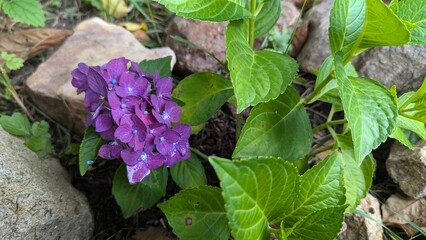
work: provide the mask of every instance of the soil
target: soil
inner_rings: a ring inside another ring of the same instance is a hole
[[[112,185],[112,180],[120,162],[116,161],[101,161],[96,163],[93,168],[84,176],[80,176],[74,156],[64,154],[66,147],[69,143],[78,143],[81,139],[61,126],[41,112],[26,99],[25,91],[20,87],[26,79],[55,49],[50,50],[26,62],[24,68],[11,74],[13,81],[24,101],[36,120],[44,119],[49,121],[57,155],[72,177],[72,184],[87,196],[94,216],[95,226],[93,239],[143,239],[134,234],[138,231],[154,227],[160,230],[165,238],[173,239],[177,238],[172,232],[163,213],[156,207],[142,211],[135,216],[124,220],[120,209],[111,193]],[[235,145],[235,108],[227,103],[215,116],[206,123],[204,129],[190,139],[191,146],[198,149],[208,155],[214,155],[230,159]],[[60,27],[71,28],[82,20],[100,14],[92,8],[79,5],[79,1],[61,1],[60,8],[48,8],[51,16],[47,21],[47,27]],[[388,156],[392,141],[388,141],[373,153],[377,161],[377,169],[376,174],[371,192],[382,202],[393,193],[397,191],[397,186],[388,177],[384,163]],[[313,126],[316,126],[324,121],[331,107],[326,104],[318,104],[307,107],[307,111],[310,116]],[[20,109],[10,101],[0,98],[0,114],[10,114]],[[218,186],[219,181],[208,161],[203,161],[209,185]],[[310,80],[307,85],[295,85],[301,96],[312,90],[314,76],[302,73],[303,77]],[[169,177],[167,194],[162,200],[166,200],[180,190]],[[46,5],[54,1],[41,1]],[[134,19],[138,19],[142,16],[133,16]]]

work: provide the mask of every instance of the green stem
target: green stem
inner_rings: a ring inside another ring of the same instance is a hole
[[[252,49],[254,45],[254,34],[255,20],[256,4],[256,0],[251,0],[250,3],[250,11],[253,15],[254,16],[249,19],[249,37],[248,35],[249,40],[249,44]]]
[[[191,147],[190,146],[190,150],[201,158],[207,161],[208,161],[208,156],[199,150],[195,148]]]
[[[28,117],[31,121],[34,121],[34,119],[19,97],[19,96],[13,86],[10,79],[4,70],[5,69],[0,69],[2,77],[1,75],[1,77],[3,81],[2,82],[5,86],[7,91],[10,93],[15,101],[22,110]]]
[[[333,149],[334,145],[328,145],[330,146],[326,146],[322,148],[320,148],[314,151],[308,155],[305,157],[309,159],[309,158],[315,156],[320,153]]]
[[[347,120],[343,119],[338,119],[340,120],[335,120],[324,122],[326,123],[321,124],[311,130],[313,131],[311,132],[315,133],[331,126],[336,125],[343,124],[347,123]]]
[[[306,106],[306,104],[311,104],[315,98],[321,91],[333,78],[332,74],[331,74],[317,87],[316,87],[314,91],[309,95],[305,98],[304,97],[303,102]]]

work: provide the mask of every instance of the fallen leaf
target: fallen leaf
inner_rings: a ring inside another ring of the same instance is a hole
[[[132,9],[129,9],[124,0],[102,0],[103,8],[108,14],[113,16],[118,19],[123,17],[127,15],[127,13]]]
[[[123,22],[119,25],[125,28],[129,31],[133,32],[135,31],[142,30],[146,31],[148,28],[147,24],[142,22],[143,23],[127,22]]]
[[[132,33],[137,40],[141,41],[141,40],[145,41],[149,41],[151,40],[149,36],[147,35],[145,31],[141,30],[139,30],[132,32]]]
[[[383,222],[387,225],[401,228],[405,231],[407,235],[413,236],[419,231],[412,227],[411,227],[407,221],[408,220],[412,222],[420,227],[426,231],[426,199],[421,199],[417,200],[402,196],[398,194],[394,194],[386,200],[385,204],[382,207],[383,218]]]
[[[0,52],[12,53],[21,58],[27,60],[32,57],[42,52],[46,49],[63,41],[66,37],[70,36],[73,32],[72,30],[62,29],[37,28],[33,29],[22,30],[14,32],[0,32]]]

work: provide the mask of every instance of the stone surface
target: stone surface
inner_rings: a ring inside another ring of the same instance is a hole
[[[328,37],[329,18],[331,9],[333,4],[333,0],[325,0],[320,3],[314,7],[313,7],[311,11],[307,13],[308,17],[306,20],[309,21],[309,31],[307,40],[300,51],[297,58],[301,70],[312,73],[312,69],[319,69],[323,61],[327,57],[331,54]]]
[[[84,195],[74,189],[69,181],[67,173],[62,167],[57,159],[51,158],[39,159],[35,153],[26,148],[21,139],[10,135],[0,127],[0,173],[0,239],[89,239],[92,235],[94,224],[87,200]]]
[[[415,229],[408,224],[407,220],[412,222],[426,231],[426,199],[420,199],[416,200],[408,197],[397,194],[394,194],[387,199],[384,205],[382,205],[383,221],[386,225],[402,228],[408,236],[413,236],[419,232]]]
[[[417,46],[403,45],[405,46],[389,47],[381,47],[370,49],[366,52],[355,58],[353,62],[360,76],[370,77],[379,81],[389,88],[393,85],[396,85],[398,93],[403,93],[417,90],[421,85],[426,74],[426,48],[423,46]]]
[[[386,167],[389,175],[405,194],[413,198],[418,199],[426,197],[426,142],[420,140],[414,147],[413,151],[403,146],[397,142],[394,143],[391,149],[390,155],[386,162]]]
[[[280,17],[274,27],[275,31],[282,32],[283,30],[283,26],[285,26],[291,35],[297,24],[297,28],[294,37],[292,41],[292,50],[288,52],[290,56],[295,56],[299,53],[305,42],[307,38],[308,32],[308,21],[304,21],[301,18],[298,24],[297,22],[301,13],[291,0],[282,0],[281,3],[282,8],[282,12]]]
[[[39,67],[26,81],[26,86],[32,101],[37,104],[40,109],[65,126],[74,129],[77,133],[82,134],[85,128],[84,123],[85,111],[83,105],[83,94],[77,96],[76,90],[71,84],[71,71],[76,68],[78,63],[83,62],[89,65],[100,65],[104,64],[113,58],[123,56],[134,61],[138,62],[145,59],[153,59],[168,56],[170,55],[174,57],[172,64],[176,61],[172,50],[168,48],[147,49],[138,42],[131,33],[121,27],[107,23],[98,18],[92,18],[81,23],[74,29],[74,34],[67,39],[62,46],[43,63]]]
[[[362,240],[383,240],[383,231],[382,227],[378,226],[374,221],[370,220],[358,215],[354,214],[347,214],[345,217],[345,222],[347,226],[346,230],[341,233],[338,238],[340,240],[355,240],[353,239]],[[380,205],[377,199],[371,195],[367,194],[366,198],[362,199],[358,208],[360,210],[369,215],[373,218],[379,221],[381,220]]]
[[[226,53],[225,44],[225,33],[227,23],[218,23],[201,21],[197,21],[176,16],[170,22],[165,31],[166,33],[166,45],[173,49],[176,54],[177,58],[176,70],[184,74],[189,74],[193,72],[201,72],[206,71],[217,72],[221,69],[221,65],[212,57],[207,53],[210,53],[221,61],[225,60]],[[171,38],[171,36],[179,36],[202,48],[202,49],[178,41]]]

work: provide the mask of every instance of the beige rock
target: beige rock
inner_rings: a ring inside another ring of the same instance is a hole
[[[426,142],[420,140],[414,147],[413,151],[403,146],[397,142],[392,146],[390,155],[386,162],[386,167],[389,175],[399,186],[402,191],[407,195],[413,198],[418,199],[426,197]]]
[[[383,222],[387,225],[402,228],[406,232],[408,236],[414,236],[418,231],[409,225],[407,221],[408,220],[412,222],[426,231],[426,199],[418,199],[418,200],[402,196],[398,194],[394,194],[387,199],[385,203],[382,207],[383,218]]]
[[[297,59],[299,63],[300,68],[304,71],[313,73],[313,69],[318,70],[325,58],[331,54],[330,46],[328,36],[329,18],[331,9],[333,4],[333,0],[324,0],[313,8],[307,13],[308,17],[306,20],[309,21],[309,30],[308,37],[303,47],[298,55]]]
[[[0,126],[0,173],[0,239],[90,239],[92,235],[94,224],[86,197],[71,186],[67,173],[62,167],[57,159],[53,158],[39,159],[35,153],[31,151],[24,145],[22,140],[7,133]]]
[[[176,70],[184,74],[189,74],[193,72],[201,72],[205,71],[216,72],[221,69],[221,65],[212,57],[208,53],[212,54],[221,61],[225,60],[226,51],[225,46],[225,33],[227,23],[220,23],[197,21],[175,16],[166,29],[166,44],[175,51],[177,58]],[[171,38],[173,36],[179,36],[187,40],[200,48],[186,44]]]
[[[57,51],[43,63],[38,68],[26,81],[26,86],[32,101],[43,111],[49,115],[54,119],[67,127],[72,128],[78,133],[82,134],[85,128],[84,123],[85,111],[83,105],[83,94],[77,96],[76,90],[71,84],[71,71],[76,68],[78,63],[83,62],[89,65],[101,65],[107,62],[111,59],[123,56],[134,61],[138,62],[145,59],[153,59],[168,56],[170,55],[174,57],[172,63],[174,66],[175,59],[173,51],[168,48],[147,49],[136,40],[131,33],[121,27],[107,23],[98,18],[94,18],[81,23],[76,27],[73,35],[69,37]]]
[[[375,222],[371,220],[355,214],[347,214],[345,217],[345,222],[347,226],[346,230],[339,235],[338,239],[341,240],[383,240],[383,231],[382,227],[378,226]],[[366,198],[362,199],[358,208],[360,210],[369,215],[376,220],[381,221],[380,206],[378,200],[371,195],[367,194]]]

